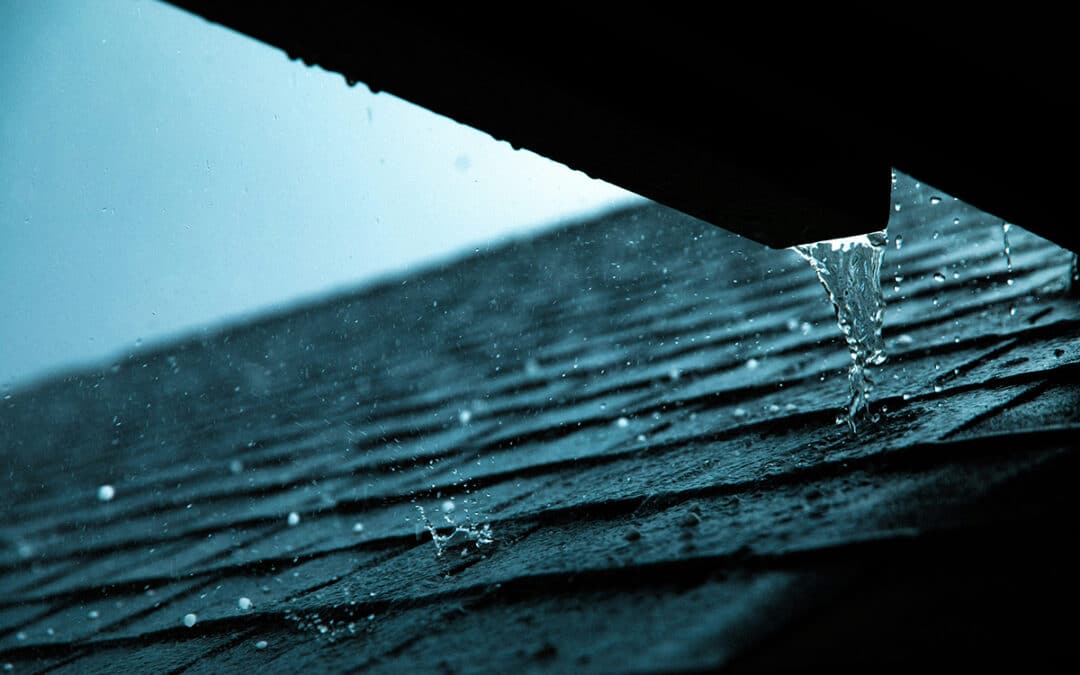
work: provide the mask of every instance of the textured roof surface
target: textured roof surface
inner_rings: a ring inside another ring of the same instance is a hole
[[[930,653],[983,659],[1053,657],[1064,629],[1037,612],[1076,596],[1066,546],[1080,433],[1080,303],[1067,289],[1068,253],[1013,227],[1010,272],[1006,271],[1001,222],[901,177],[890,235],[905,242],[885,255],[888,362],[876,371],[878,421],[854,435],[833,420],[845,400],[848,357],[825,296],[808,265],[788,251],[771,251],[661,207],[647,206],[578,224],[262,320],[134,354],[102,372],[84,372],[11,392],[0,401],[0,662],[19,672],[294,670],[304,668],[445,671],[758,669],[830,661],[920,660]],[[450,499],[452,520],[466,528],[489,524],[494,541],[481,545],[460,534],[439,555],[417,507],[446,535],[453,529],[440,513]],[[97,499],[102,484],[116,487],[111,502]]]

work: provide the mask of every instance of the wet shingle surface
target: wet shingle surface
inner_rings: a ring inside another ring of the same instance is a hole
[[[501,247],[317,304],[132,355],[103,371],[76,374],[12,392],[0,402],[0,444],[5,496],[0,505],[0,663],[18,672],[222,672],[243,670],[612,671],[756,670],[838,660],[847,663],[916,661],[927,656],[1053,658],[1062,628],[1039,613],[1076,596],[1062,535],[1070,528],[1080,429],[1080,301],[1067,290],[1068,253],[1014,227],[1011,272],[1005,266],[1001,222],[901,177],[890,238],[903,237],[884,257],[889,361],[875,372],[877,421],[854,434],[833,420],[846,399],[847,352],[813,271],[790,251],[771,251],[660,207],[644,206]],[[437,552],[417,506],[446,534],[446,501],[458,525],[490,525],[495,541]],[[105,483],[116,488],[113,500],[97,498]]]

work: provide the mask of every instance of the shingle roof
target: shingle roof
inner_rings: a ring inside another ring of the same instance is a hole
[[[1000,222],[900,177],[891,235],[905,242],[885,255],[888,362],[878,370],[875,402],[882,419],[854,435],[833,420],[846,397],[847,352],[810,267],[788,251],[772,251],[656,205],[636,208],[509,244],[321,302],[136,354],[101,372],[82,372],[13,392],[0,406],[0,466],[6,479],[0,524],[0,662],[26,671],[226,671],[244,668],[354,670],[692,670],[722,666],[766,669],[840,658],[849,662],[915,659],[942,648],[955,656],[1006,634],[997,652],[1020,655],[1035,641],[1055,639],[1041,615],[1012,616],[1010,611],[1050,606],[1049,589],[1076,594],[1054,535],[1071,520],[1068,495],[1080,431],[1080,303],[1067,292],[1068,254],[1018,229],[1011,230],[1013,272],[1006,271]],[[449,499],[457,523],[490,524],[495,542],[438,555],[416,506],[448,533],[439,513]],[[96,497],[102,483],[116,488],[111,502]],[[1042,595],[1019,591],[1018,576]]]

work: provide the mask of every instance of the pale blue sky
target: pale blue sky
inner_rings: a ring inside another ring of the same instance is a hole
[[[371,278],[633,199],[628,193],[385,94],[373,95],[362,85],[349,89],[340,76],[290,61],[282,52],[152,0],[0,0],[0,385],[18,384],[51,371],[113,358],[133,350],[137,338],[149,342],[363,282]]]

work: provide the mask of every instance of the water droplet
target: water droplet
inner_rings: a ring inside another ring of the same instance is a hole
[[[88,619],[95,620],[99,618],[100,614],[98,610],[90,610],[87,615]]]
[[[465,409],[460,412],[458,417],[459,421],[462,425],[466,425],[471,421],[472,415],[471,410]]]
[[[238,605],[239,609],[244,610],[248,610],[252,608],[252,601],[247,597],[240,597],[238,600]]]
[[[907,345],[913,344],[914,340],[912,336],[908,334],[901,334],[896,340],[898,344]]]
[[[738,407],[734,409],[733,413],[735,417],[743,417],[747,415],[747,411],[742,407]]]
[[[941,283],[945,282],[946,278],[945,275],[940,272],[935,272],[933,276],[934,281]]]
[[[108,484],[100,486],[97,491],[97,497],[100,501],[105,502],[111,501],[115,496],[115,490],[113,486]]]
[[[679,380],[681,376],[681,370],[678,368],[670,368],[668,375],[670,380],[675,381]]]
[[[255,643],[255,648],[259,650],[262,650],[267,648],[269,643],[265,640],[259,640],[259,641]]]
[[[451,500],[446,500],[441,503],[440,507],[442,512],[447,514],[451,513],[455,511],[456,507],[455,503]]]
[[[629,426],[629,422],[628,418],[624,417],[619,417],[616,421],[616,425],[620,428],[625,428]]]
[[[932,239],[935,240],[939,238],[940,237],[940,233],[939,232],[935,230],[932,234]]]
[[[746,363],[746,367],[749,369],[755,369],[759,367],[760,363],[756,358],[750,358]]]
[[[953,221],[953,225],[958,225],[960,224],[960,220],[958,217],[954,217]]]
[[[197,622],[197,615],[193,613],[189,613],[183,617],[183,625],[189,628],[193,627]]]
[[[27,634],[23,631],[18,631],[15,636],[17,641],[25,641],[27,638]]]
[[[360,533],[364,531],[364,525],[360,522],[356,522],[352,527],[352,531],[355,533]]]
[[[230,472],[235,475],[241,473],[243,470],[244,466],[242,461],[238,459],[235,459],[230,462],[229,467]]]
[[[896,212],[900,212],[902,208],[902,205],[898,202],[897,201],[894,205],[894,211]]]
[[[932,205],[936,205],[940,203],[941,202],[941,198],[937,196],[932,196],[928,202]]]
[[[300,515],[296,512],[290,512],[287,517],[287,522],[289,526],[294,526],[298,525],[300,521]]]
[[[903,236],[898,234],[895,238],[894,243],[896,250],[901,250],[903,245]]]
[[[1009,315],[1011,316],[1015,316],[1016,312],[1017,311],[1015,306],[1010,306],[1009,311]]]

